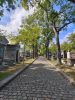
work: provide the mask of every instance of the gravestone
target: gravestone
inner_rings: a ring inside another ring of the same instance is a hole
[[[67,53],[67,65],[71,66],[72,65],[71,62],[71,58],[69,50]]]
[[[71,54],[71,62],[73,66],[75,63],[75,52],[71,52],[70,56]]]
[[[67,62],[67,52],[66,51],[62,51],[61,53],[61,57],[62,59],[61,60],[63,64],[66,64]]]
[[[74,65],[75,63],[75,52],[69,52],[68,50],[67,55],[67,64],[70,65]]]

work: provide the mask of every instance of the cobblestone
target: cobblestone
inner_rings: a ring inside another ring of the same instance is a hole
[[[47,61],[46,61],[44,57],[39,57],[29,68],[24,71],[13,80],[1,90],[0,91],[0,100],[75,100],[75,87],[70,84],[68,80],[67,80],[57,71],[56,70],[53,66],[49,65]]]

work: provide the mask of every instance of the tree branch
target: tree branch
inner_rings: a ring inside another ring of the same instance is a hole
[[[56,35],[57,32],[57,27],[56,29],[55,25],[56,24],[52,25],[53,30]]]
[[[71,21],[69,21],[69,22],[64,24],[63,26],[58,29],[58,33],[60,31],[65,27],[70,24],[75,22],[75,20]]]

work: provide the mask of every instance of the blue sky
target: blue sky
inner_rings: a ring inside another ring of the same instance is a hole
[[[75,32],[75,24],[72,24],[68,25],[68,26],[66,30],[62,30],[60,33],[60,38],[61,44],[62,42],[68,40],[66,38],[73,32]]]
[[[20,26],[22,23],[22,19],[27,17],[28,15],[33,13],[33,9],[30,9],[29,13],[27,10],[26,12],[24,8],[21,7],[23,6],[19,6],[19,8],[17,5],[19,4],[20,0],[19,1],[16,6],[16,8],[15,10],[11,10],[10,12],[5,9],[5,6],[4,9],[4,16],[1,18],[0,23],[0,29],[3,29],[8,32],[5,34],[7,35],[11,33],[13,33],[15,36],[18,32],[18,30]],[[70,34],[75,31],[75,25],[74,24],[70,24],[67,29],[68,30],[64,30],[60,32],[60,41],[61,43],[66,40],[66,37]]]

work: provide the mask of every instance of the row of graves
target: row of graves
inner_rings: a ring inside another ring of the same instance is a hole
[[[69,51],[65,52],[67,51],[62,51],[61,54],[61,59],[62,63],[67,65],[70,66],[75,66],[75,51]],[[57,53],[53,53],[53,55],[50,51],[49,53],[49,55],[48,59],[55,59],[56,61],[57,57]]]
[[[3,36],[1,36],[0,39],[0,66],[5,66],[12,65],[18,62],[19,62],[19,51],[20,47],[19,44],[14,44],[16,45],[9,44],[8,40]]]

